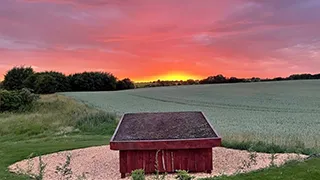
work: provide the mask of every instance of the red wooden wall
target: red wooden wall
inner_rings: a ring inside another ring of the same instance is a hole
[[[177,170],[186,170],[190,172],[211,172],[212,168],[212,148],[204,148],[202,149],[183,149],[181,150],[177,149],[169,150],[171,149],[156,151],[158,150],[120,150],[120,166],[121,178],[125,177],[125,173],[130,173],[134,170],[139,169],[143,169],[147,173],[154,173],[156,169],[156,157],[158,161],[158,168],[159,172],[174,172]]]

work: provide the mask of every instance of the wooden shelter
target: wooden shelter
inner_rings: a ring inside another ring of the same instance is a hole
[[[186,170],[190,172],[204,172],[211,173],[212,169],[212,147],[221,145],[221,139],[210,123],[202,112],[158,112],[156,113],[129,113],[124,115],[120,121],[116,130],[110,142],[110,149],[115,150],[120,150],[120,169],[121,177],[124,178],[126,173],[130,173],[134,170],[143,168],[146,173],[153,173],[157,170],[160,172],[174,172],[177,170]]]

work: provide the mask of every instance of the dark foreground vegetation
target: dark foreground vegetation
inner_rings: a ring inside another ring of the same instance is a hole
[[[39,96],[34,94],[30,92],[30,90],[23,88],[25,89],[12,91],[2,90],[0,88],[0,112],[9,111],[21,111],[19,112],[25,111],[29,109],[33,106],[35,102],[39,97]]]
[[[134,83],[130,79],[126,78],[122,80],[118,80],[115,76],[109,73],[101,72],[87,72],[72,74],[68,76],[62,73],[53,71],[40,72],[36,72],[30,67],[22,67],[15,67],[8,71],[5,75],[4,80],[1,84],[1,88],[8,90],[20,90],[24,88],[31,89],[34,93],[39,94],[49,94],[57,92],[78,91],[109,91],[118,90],[131,89],[135,88]]]

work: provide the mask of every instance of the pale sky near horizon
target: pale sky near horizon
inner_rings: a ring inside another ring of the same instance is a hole
[[[296,73],[320,73],[320,0],[314,0],[211,0],[155,0],[151,1],[143,0],[44,0],[0,0],[0,80],[4,73],[14,66],[22,65],[31,66],[37,71],[55,70],[68,74],[76,72],[89,71],[103,71],[110,72],[120,78],[128,77],[136,81],[171,78],[203,78],[210,75],[223,74],[227,76],[248,77],[258,76],[265,77],[287,76]]]

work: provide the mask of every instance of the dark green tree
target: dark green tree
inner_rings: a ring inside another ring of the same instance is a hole
[[[210,76],[207,78],[200,81],[200,84],[208,84],[223,83],[227,83],[227,78],[220,74],[215,76]]]
[[[186,84],[191,85],[196,84],[195,80],[191,79],[188,79],[186,82]]]
[[[134,83],[128,78],[125,78],[125,79],[117,81],[117,85],[116,86],[117,90],[132,89],[136,88],[135,87]]]
[[[63,74],[59,72],[51,71],[48,71],[44,72],[36,73],[28,77],[24,82],[25,87],[32,89],[37,93],[42,94],[46,94],[58,92],[65,92],[70,90],[71,89],[69,81],[67,77]],[[43,84],[47,82],[48,84]],[[40,86],[45,86],[43,87]]]
[[[34,82],[35,87],[34,91],[39,94],[49,94],[57,92],[58,86],[59,88],[59,84],[58,82],[54,77],[49,74],[39,74],[36,79],[35,84]]]
[[[19,90],[24,88],[24,81],[30,76],[34,74],[33,68],[29,67],[19,66],[21,67],[15,67],[8,71],[4,78],[3,84],[3,88],[9,90]]]
[[[314,79],[312,75],[310,74],[292,74],[294,75],[290,75],[288,79],[290,80],[294,80],[307,79]]]
[[[314,74],[313,77],[313,79],[320,79],[320,74]]]
[[[116,77],[109,73],[101,72],[86,72],[82,73],[78,73],[68,76],[71,87],[71,91],[105,91],[116,90],[116,84],[117,82]]]
[[[214,76],[214,79],[215,83],[225,83],[226,81],[226,76],[225,78],[222,74],[218,74],[220,75]]]

